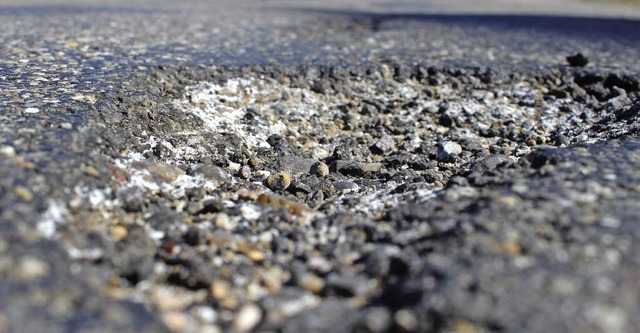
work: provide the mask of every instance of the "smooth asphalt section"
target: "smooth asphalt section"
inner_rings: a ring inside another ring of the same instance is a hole
[[[353,1],[307,1],[303,2],[286,0],[282,1],[276,0],[265,0],[264,3],[270,5],[280,5],[288,7],[303,7],[330,10],[344,10],[367,11],[388,14],[450,14],[454,15],[467,14],[483,15],[492,14],[502,14],[555,16],[604,17],[620,19],[640,19],[640,9],[636,6],[619,4],[608,2],[569,0],[554,1],[550,0],[535,1],[523,0],[457,0],[449,1],[427,0],[375,1],[359,0]]]

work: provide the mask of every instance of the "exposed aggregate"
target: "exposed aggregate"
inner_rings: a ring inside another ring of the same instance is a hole
[[[618,267],[622,254],[634,249],[628,241],[601,253],[592,244],[580,245],[595,228],[621,228],[626,218],[601,208],[602,201],[615,197],[616,180],[633,185],[639,174],[606,173],[614,165],[581,166],[582,151],[616,151],[618,143],[566,149],[573,144],[630,135],[638,113],[638,80],[621,73],[596,74],[580,69],[558,68],[539,73],[534,79],[514,72],[497,78],[488,70],[386,64],[378,66],[330,67],[216,67],[207,69],[210,81],[184,86],[184,95],[169,102],[157,112],[166,116],[164,123],[151,122],[149,129],[162,136],[149,135],[133,150],[113,162],[111,187],[89,191],[76,188],[77,209],[96,212],[96,226],[110,249],[64,241],[71,257],[108,262],[114,273],[105,292],[113,297],[138,298],[153,305],[171,330],[232,329],[236,331],[281,331],[334,330],[395,331],[456,330],[458,325],[476,330],[511,330],[523,325],[537,331],[552,324],[564,328],[566,316],[583,316],[571,325],[603,325],[599,316],[615,316],[604,330],[623,330],[636,324],[619,306],[599,303],[596,294],[611,291],[616,284],[602,273]],[[566,313],[557,313],[552,304],[579,292],[587,303]],[[580,177],[605,171],[601,178],[581,180],[569,172],[554,180],[554,169],[563,167]],[[514,278],[541,265],[553,267],[556,263],[564,268],[544,269],[534,276]],[[598,273],[581,272],[594,260],[607,261]],[[577,283],[565,274],[584,274],[597,285]],[[635,141],[629,139],[625,150],[630,163],[635,163]],[[193,81],[188,74],[162,69],[157,76],[186,75],[182,80]],[[560,194],[561,201],[544,199],[547,191]],[[626,90],[606,82],[627,82]],[[571,234],[571,245],[556,242]],[[527,315],[543,303],[550,308]],[[556,216],[549,224],[541,210]],[[518,308],[502,297],[517,298]],[[600,83],[603,89],[589,91],[591,85]],[[622,127],[627,133],[616,134],[612,129]],[[512,220],[517,226],[504,228]],[[43,227],[55,222],[43,220]]]

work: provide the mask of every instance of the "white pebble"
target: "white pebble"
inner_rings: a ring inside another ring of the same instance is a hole
[[[262,179],[266,179],[270,176],[270,172],[265,170],[257,170],[254,174],[255,177]]]
[[[29,281],[44,277],[48,275],[50,271],[49,264],[35,257],[28,256],[23,258],[17,265],[15,269],[15,277],[23,281]]]
[[[236,317],[233,323],[234,330],[241,333],[246,332],[253,330],[260,321],[262,317],[262,312],[260,308],[256,305],[252,304],[247,304],[242,307],[238,312]]]
[[[2,146],[4,147],[0,147],[0,153],[6,156],[7,157],[13,157],[17,154],[16,153],[15,149],[11,146]]]
[[[442,142],[438,147],[438,150],[437,159],[441,161],[446,160],[451,156],[460,154],[462,152],[462,148],[458,143],[451,141],[444,141],[446,142]]]
[[[217,312],[212,308],[208,306],[198,306],[193,309],[192,312],[196,318],[198,318],[201,322],[208,323],[213,323],[217,320],[218,316]]]
[[[404,309],[397,311],[394,317],[395,321],[399,327],[407,331],[413,331],[417,326],[418,322],[415,316],[411,311]]]
[[[239,163],[232,162],[230,161],[228,166],[227,168],[232,171],[236,171],[240,170],[241,166]]]

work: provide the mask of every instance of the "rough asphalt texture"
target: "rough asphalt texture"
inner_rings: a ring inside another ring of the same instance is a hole
[[[298,5],[268,2],[125,2],[0,5],[0,277],[0,332],[639,332],[640,208],[640,22],[635,20],[531,15],[491,15],[386,14],[356,6],[302,8]]]

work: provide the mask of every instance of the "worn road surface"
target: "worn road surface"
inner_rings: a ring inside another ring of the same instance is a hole
[[[0,1],[0,332],[640,332],[640,106],[640,8],[573,1],[494,0],[422,1],[202,1],[198,0]]]

